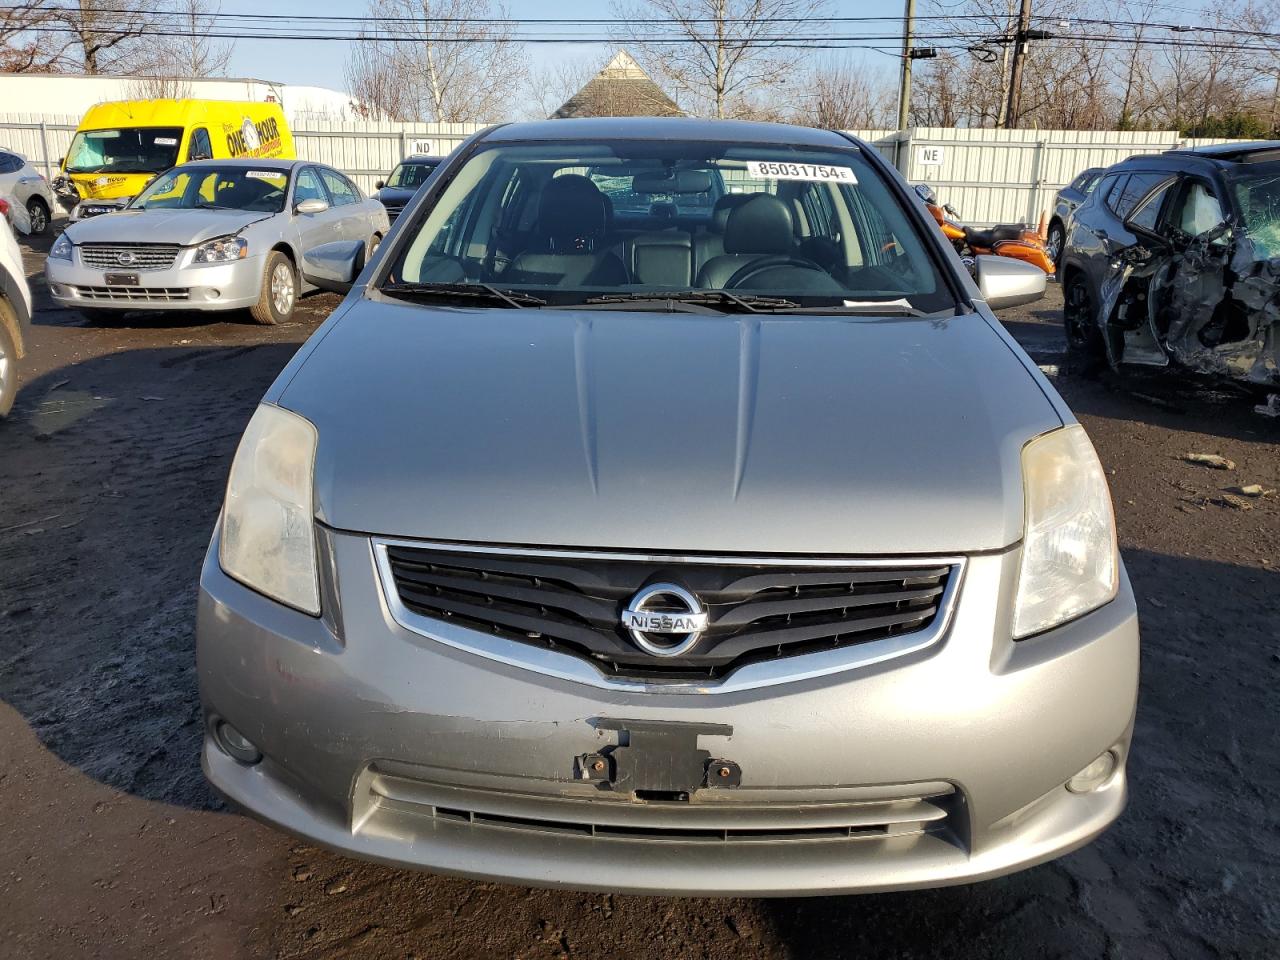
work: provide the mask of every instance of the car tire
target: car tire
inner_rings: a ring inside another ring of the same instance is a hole
[[[6,417],[12,408],[17,391],[17,364],[18,354],[17,345],[7,323],[7,318],[11,316],[12,312],[2,298],[0,298],[0,418]]]
[[[1064,285],[1063,325],[1069,353],[1077,357],[1094,360],[1104,358],[1106,353],[1102,335],[1096,321],[1096,307],[1088,284],[1083,274],[1077,271],[1069,274]]]
[[[380,246],[383,239],[381,235],[374,233],[371,237],[367,245],[364,263],[367,265],[372,259]]]
[[[250,308],[251,315],[259,324],[272,325],[287,322],[293,314],[299,291],[297,274],[292,262],[282,251],[274,250],[267,256],[263,276],[263,281],[259,301]]]
[[[1049,224],[1046,239],[1046,247],[1056,271],[1060,266],[1065,242],[1065,231],[1062,223],[1056,219]]]
[[[30,225],[30,234],[34,236],[42,235],[49,229],[50,221],[50,208],[41,197],[33,197],[28,201],[27,208]]]

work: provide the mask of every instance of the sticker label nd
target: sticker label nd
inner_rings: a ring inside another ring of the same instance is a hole
[[[754,179],[768,179],[856,184],[857,180],[852,169],[848,167],[820,164],[814,164],[780,161],[747,161],[747,174]]]

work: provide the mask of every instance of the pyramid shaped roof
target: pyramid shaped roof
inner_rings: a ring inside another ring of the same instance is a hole
[[[684,115],[676,103],[666,94],[625,50],[619,50],[599,73],[567,101],[553,114],[554,118],[627,116],[671,117]]]

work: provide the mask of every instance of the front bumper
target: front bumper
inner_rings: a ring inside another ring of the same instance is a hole
[[[75,247],[70,260],[46,258],[46,277],[53,300],[62,307],[116,310],[177,310],[222,311],[248,308],[259,300],[263,281],[264,257],[254,255],[228,264],[190,265],[192,250],[184,247],[173,267],[157,270],[131,271],[126,265],[112,271],[83,264],[80,248]],[[111,272],[137,272],[137,285],[108,286],[106,276]]]
[[[951,627],[933,647],[859,669],[765,688],[727,693],[670,694],[613,690],[557,679],[446,646],[397,625],[380,591],[369,538],[326,532],[326,615],[317,620],[276,605],[222,574],[216,559],[216,536],[202,573],[196,646],[206,730],[202,764],[211,783],[231,801],[281,828],[351,855],[467,876],[577,889],[696,895],[785,895],[880,891],[960,883],[1006,873],[1058,856],[1091,840],[1120,814],[1127,792],[1124,770],[1137,690],[1138,636],[1134,600],[1126,579],[1117,600],[1073,623],[1017,645],[1007,639],[1017,551],[970,558]],[[732,735],[703,737],[701,745],[741,767],[741,786],[733,790],[701,789],[684,802],[615,796],[575,778],[574,757],[599,750],[619,735],[600,719],[730,725]],[[1120,760],[1115,773],[1092,793],[1071,793],[1065,782],[1109,748]],[[261,749],[262,762],[245,766],[225,753],[212,732],[225,720]]]

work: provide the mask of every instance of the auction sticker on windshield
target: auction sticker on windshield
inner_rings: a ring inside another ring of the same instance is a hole
[[[272,180],[282,180],[286,178],[282,171],[264,171],[250,170],[245,173],[246,177],[255,179]]]
[[[857,180],[852,169],[848,167],[819,164],[769,161],[746,161],[748,176],[755,179],[791,180],[856,184]]]

